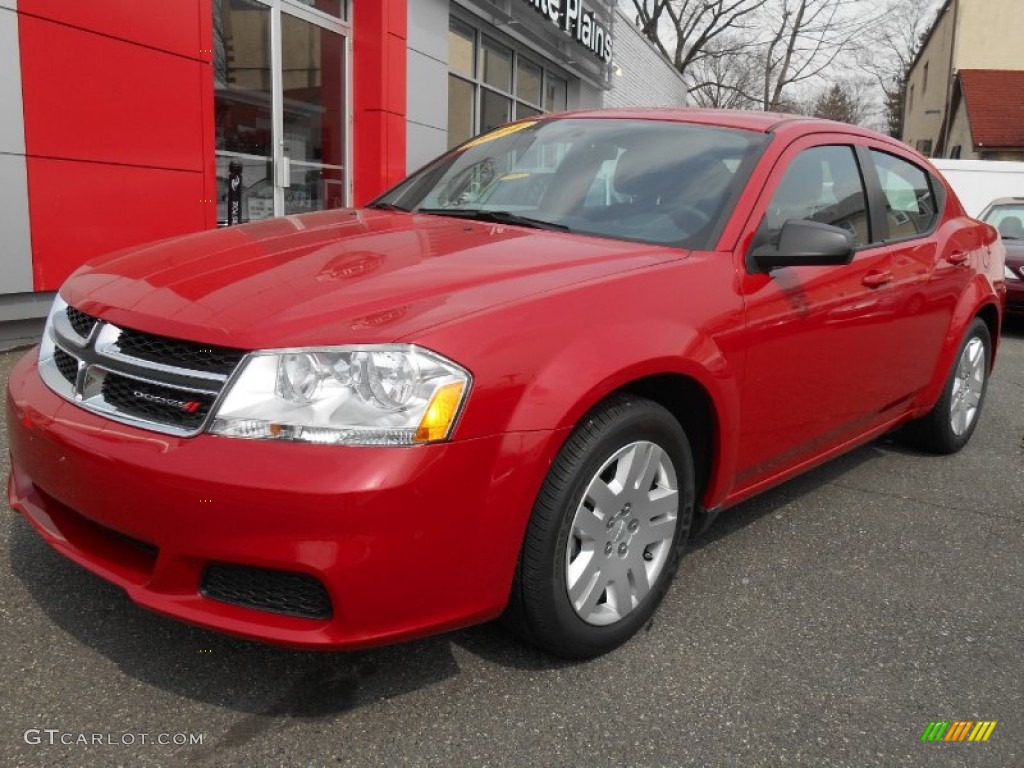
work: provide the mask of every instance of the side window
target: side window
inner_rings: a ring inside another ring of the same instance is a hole
[[[900,158],[883,152],[872,150],[871,154],[886,201],[886,215],[890,239],[901,239],[929,232],[937,218],[937,207],[934,194],[924,170]]]
[[[806,219],[840,227],[853,235],[855,246],[864,246],[872,242],[865,192],[853,149],[848,146],[822,146],[803,151],[791,162],[771,200],[762,226],[767,242],[777,242],[782,225],[789,219]]]

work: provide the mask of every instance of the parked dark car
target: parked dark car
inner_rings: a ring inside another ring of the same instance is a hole
[[[1024,316],[1024,197],[998,198],[990,203],[982,213],[979,218],[996,227],[1000,234],[1006,249],[1006,258],[1005,275],[1007,292],[1006,297],[1006,312]]]

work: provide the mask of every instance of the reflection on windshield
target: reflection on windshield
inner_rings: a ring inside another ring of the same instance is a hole
[[[708,248],[710,239],[725,216],[734,191],[744,183],[764,137],[752,132],[664,121],[564,118],[509,125],[473,140],[451,152],[376,201],[376,205],[396,206],[408,210],[563,229],[571,232],[691,248]]]

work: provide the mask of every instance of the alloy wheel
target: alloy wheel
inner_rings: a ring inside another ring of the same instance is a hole
[[[950,409],[950,425],[955,435],[962,436],[968,429],[976,417],[984,388],[986,369],[986,358],[984,341],[976,336],[968,341],[961,354],[952,384],[952,393]]]
[[[679,495],[676,471],[668,454],[654,442],[638,441],[622,447],[609,458],[589,481],[575,512],[566,549],[566,586],[570,602],[578,617],[591,625],[607,625],[620,620],[640,605],[660,576],[671,553],[677,522]]]

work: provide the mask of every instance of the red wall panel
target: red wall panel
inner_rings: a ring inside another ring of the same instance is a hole
[[[211,0],[163,0],[154,3],[135,0],[92,0],[85,2],[22,0],[19,4],[19,34],[35,290],[55,290],[70,272],[92,257],[127,247],[216,225],[216,184],[213,145],[213,85],[209,51],[212,32]]]
[[[405,176],[406,152],[407,0],[378,0],[353,4],[353,100],[354,134],[353,173],[354,202],[360,206]]]
[[[203,166],[203,205],[205,228],[213,228],[217,226],[217,189],[214,129],[215,121],[214,90],[214,75],[212,63],[213,32],[211,0],[199,0],[198,7],[200,22],[200,47],[203,64],[200,68],[198,88],[201,111],[201,134],[203,142],[202,162]]]
[[[204,115],[201,108],[201,73],[208,64],[28,16],[21,15],[20,32],[26,147],[28,155],[77,159],[204,171]]]
[[[203,24],[210,25],[209,20],[201,15],[203,3],[196,0],[18,0],[18,10],[23,14],[29,14],[83,29],[196,58],[200,56],[200,50],[210,46],[201,44]]]
[[[90,258],[133,245],[206,228],[202,199],[204,176],[199,173],[29,157],[27,162],[30,184],[35,290],[55,290],[72,271]]]

